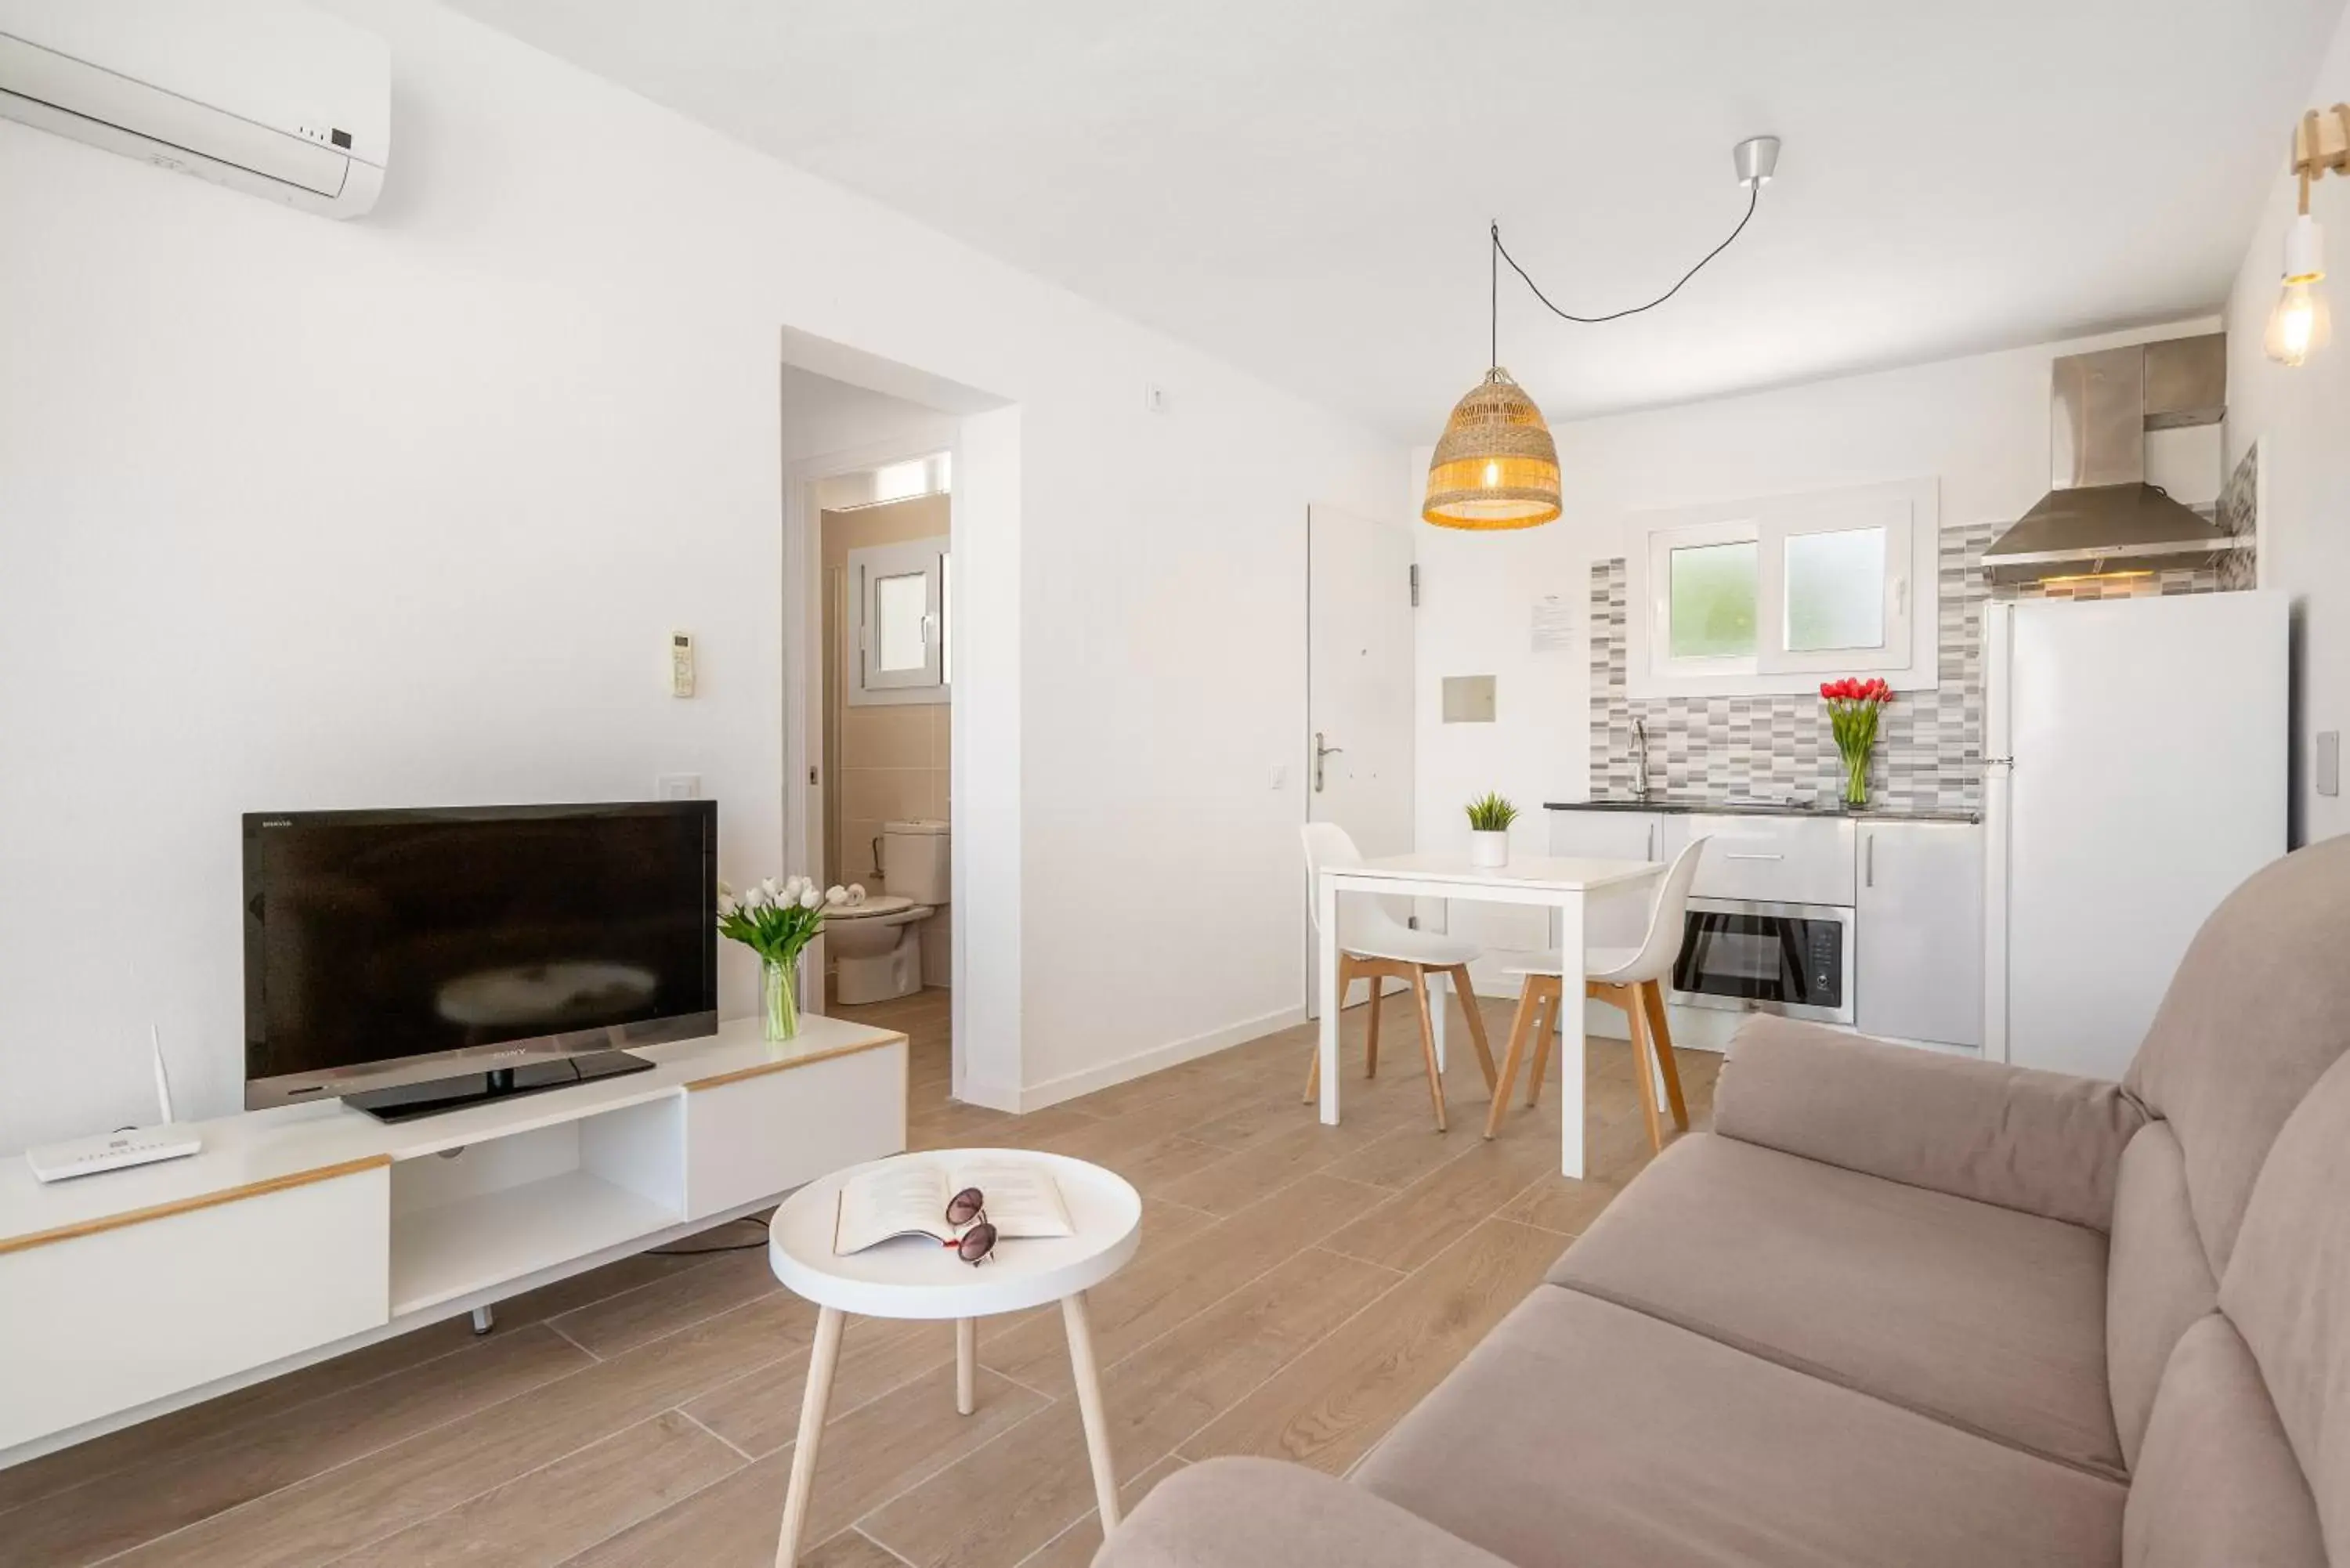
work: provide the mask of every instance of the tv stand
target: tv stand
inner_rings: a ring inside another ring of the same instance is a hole
[[[764,1042],[757,1019],[725,1023],[712,1037],[633,1047],[641,1066],[539,1091],[516,1090],[411,1120],[386,1122],[335,1101],[281,1106],[199,1124],[201,1154],[45,1187],[21,1158],[0,1161],[0,1469],[436,1321],[470,1314],[484,1329],[496,1302],[764,1209],[817,1175],[905,1148],[905,1036],[813,1015],[791,1043]]]
[[[654,1062],[632,1052],[612,1050],[536,1060],[515,1065],[342,1096],[344,1103],[388,1123],[449,1112],[495,1100],[565,1088],[582,1082],[652,1070]]]

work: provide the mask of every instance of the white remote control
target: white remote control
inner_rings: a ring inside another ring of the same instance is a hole
[[[46,1183],[107,1170],[192,1156],[201,1150],[203,1141],[190,1128],[165,1125],[83,1138],[26,1150],[26,1158],[36,1179]]]

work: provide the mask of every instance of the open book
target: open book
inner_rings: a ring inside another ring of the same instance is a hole
[[[898,1236],[922,1235],[944,1243],[966,1228],[949,1225],[945,1212],[953,1195],[967,1188],[978,1188],[983,1195],[985,1216],[1001,1238],[1064,1237],[1076,1233],[1063,1199],[1049,1171],[1031,1164],[974,1162],[951,1166],[942,1161],[909,1161],[864,1174],[845,1183],[840,1191],[834,1250],[836,1256],[855,1253]]]

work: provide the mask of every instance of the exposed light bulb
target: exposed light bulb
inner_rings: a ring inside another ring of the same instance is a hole
[[[1483,484],[1488,489],[1499,488],[1501,482],[1501,472],[1497,462],[1488,462],[1484,467]]]
[[[2314,280],[2290,280],[2285,283],[2269,322],[2265,345],[2269,357],[2285,365],[2298,368],[2327,338],[2329,323],[2324,299]]]
[[[2284,276],[2282,290],[2268,324],[2264,346],[2270,358],[2288,366],[2299,366],[2330,339],[2330,317],[2320,285],[2324,277],[2322,234],[2314,218],[2304,213],[2297,216],[2286,235]]]

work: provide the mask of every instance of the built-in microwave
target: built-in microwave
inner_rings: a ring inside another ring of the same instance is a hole
[[[1735,1011],[1768,1012],[1812,1021],[1850,1024],[1854,1019],[1852,977],[1854,952],[1853,909],[1845,907],[1699,898],[1690,898],[1686,906],[1684,939],[1672,975],[1676,1002]]]

